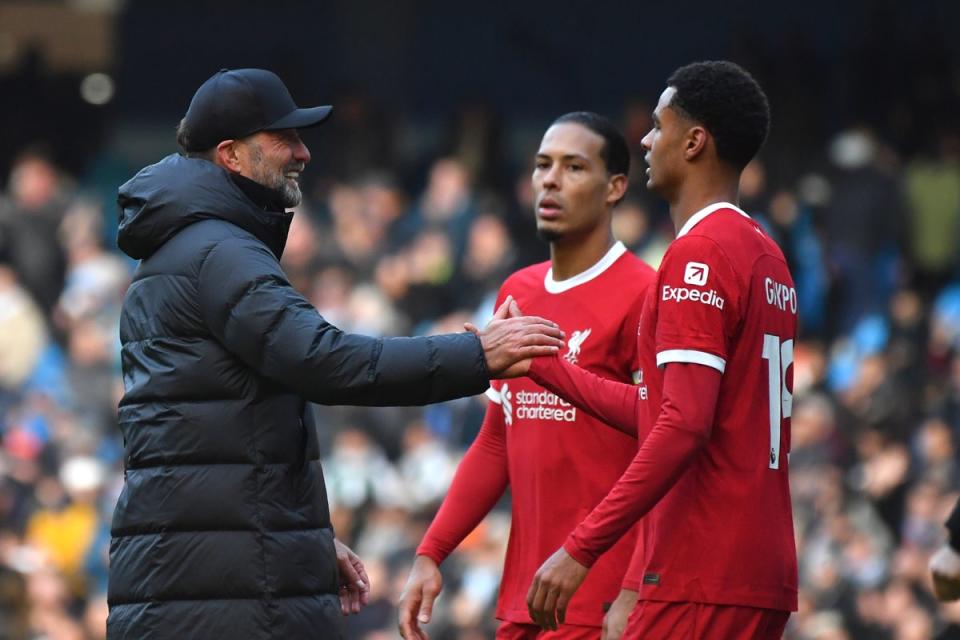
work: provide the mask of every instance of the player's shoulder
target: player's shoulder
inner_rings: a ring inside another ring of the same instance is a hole
[[[713,233],[712,225],[707,225],[708,220],[704,220],[694,228],[680,235],[671,242],[666,251],[661,266],[661,270],[678,260],[703,258],[726,259],[724,236]]]
[[[694,218],[703,217],[696,221],[683,236],[700,237],[725,238],[744,234],[750,231],[763,233],[762,227],[745,212],[732,205],[722,203],[697,214]]]
[[[765,254],[783,260],[783,254],[779,247],[769,236],[761,225],[744,212],[732,205],[718,207],[691,228],[673,243],[678,251],[720,255],[731,263],[736,265],[738,271],[747,267]]]
[[[634,275],[638,275],[644,278],[653,280],[656,270],[634,253],[627,251],[622,255],[618,261],[624,271]]]
[[[644,261],[628,250],[619,257],[603,275],[602,286],[613,291],[618,291],[624,294],[631,294],[624,297],[640,296],[652,286],[656,279],[656,271]]]
[[[501,295],[511,294],[515,294],[533,289],[543,289],[546,276],[551,265],[550,261],[544,261],[516,270],[506,278],[501,288]]]

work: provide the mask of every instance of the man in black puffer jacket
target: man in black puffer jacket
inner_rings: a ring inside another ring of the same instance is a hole
[[[280,79],[265,70],[220,71],[198,89],[177,134],[186,156],[174,155],[144,169],[120,188],[119,247],[141,262],[125,298],[121,320],[122,359],[125,393],[118,412],[125,443],[125,484],[113,517],[110,563],[108,638],[144,640],[177,639],[343,638],[341,616],[363,596],[365,576],[357,557],[333,537],[315,434],[306,403],[414,406],[484,392],[491,376],[523,375],[531,357],[556,353],[562,336],[554,324],[538,318],[508,318],[504,307],[478,337],[470,333],[417,338],[377,339],[343,333],[325,321],[289,284],[279,264],[292,215],[284,210],[301,200],[297,178],[311,157],[295,130],[323,122],[331,108],[298,109]]]

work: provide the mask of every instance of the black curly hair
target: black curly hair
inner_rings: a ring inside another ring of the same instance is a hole
[[[614,175],[620,174],[628,175],[630,164],[630,153],[623,135],[612,121],[605,117],[596,113],[587,111],[578,111],[565,114],[552,121],[551,126],[566,123],[573,123],[581,125],[600,136],[604,139],[604,146],[600,153],[609,174]]]
[[[693,63],[677,69],[667,80],[667,85],[677,90],[669,105],[683,115],[703,125],[714,136],[718,157],[740,171],[757,154],[766,139],[769,128],[770,115],[767,97],[755,79],[743,68],[729,61],[707,61]]]

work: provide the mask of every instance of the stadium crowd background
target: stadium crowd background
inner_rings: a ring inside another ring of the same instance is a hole
[[[942,524],[960,489],[960,56],[944,29],[957,14],[946,2],[923,3],[908,16],[892,3],[854,3],[815,33],[806,14],[760,20],[718,49],[684,44],[647,66],[644,54],[625,61],[639,76],[614,79],[621,91],[594,96],[587,63],[560,72],[526,61],[546,79],[579,87],[537,102],[538,82],[487,86],[476,62],[477,87],[452,73],[463,59],[433,65],[452,74],[437,78],[416,76],[394,102],[397,77],[373,73],[381,58],[343,35],[327,46],[355,52],[352,73],[370,72],[369,86],[340,82],[334,95],[318,95],[297,47],[235,59],[205,42],[199,62],[187,63],[192,49],[165,46],[172,62],[148,77],[130,71],[159,50],[163,36],[137,31],[152,20],[170,26],[183,19],[137,2],[64,2],[14,3],[0,5],[0,432],[0,638],[66,640],[104,638],[109,520],[121,484],[122,448],[114,409],[122,391],[116,320],[133,263],[115,250],[115,190],[139,166],[174,151],[173,130],[194,88],[219,66],[266,65],[281,74],[304,104],[328,98],[337,108],[331,123],[304,135],[315,159],[304,175],[306,197],[292,227],[283,262],[292,283],[341,329],[375,335],[459,331],[464,320],[484,323],[499,284],[513,269],[547,258],[546,247],[535,237],[528,171],[540,134],[553,117],[577,108],[592,108],[618,119],[634,152],[633,188],[615,216],[616,236],[655,267],[673,234],[665,209],[643,189],[641,139],[663,79],[673,66],[701,57],[732,57],[753,71],[772,99],[773,133],[766,150],[744,175],[741,204],[778,239],[793,269],[801,307],[801,339],[795,349],[792,478],[801,580],[800,610],[787,627],[789,640],[913,640],[960,636],[960,605],[937,605],[931,596],[925,563],[944,537]],[[317,407],[323,464],[336,530],[363,558],[373,584],[371,605],[349,622],[352,637],[369,640],[397,637],[394,607],[418,541],[443,497],[460,456],[479,428],[486,401],[480,396],[421,409]],[[446,587],[430,630],[437,639],[493,637],[493,612],[509,521],[508,496],[443,566]],[[93,62],[57,57],[44,36],[65,14],[82,33],[112,33],[106,40]],[[428,2],[433,21],[396,12],[405,28],[473,18]],[[334,10],[333,26],[363,31],[359,18],[377,2]],[[504,24],[482,27],[475,54],[502,63],[490,39]],[[536,32],[522,14],[497,18],[527,26],[509,32],[512,42]],[[199,2],[194,21],[206,26],[223,16]],[[567,16],[564,33],[599,30],[610,22],[583,25]],[[396,35],[381,45],[381,56],[405,48]],[[117,71],[113,77],[88,75],[99,63]],[[429,42],[452,46],[453,27]],[[642,17],[628,16],[623,31],[646,24]],[[374,20],[377,37],[388,30]]]

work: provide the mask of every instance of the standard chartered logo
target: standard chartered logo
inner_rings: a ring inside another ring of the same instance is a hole
[[[512,425],[515,419],[550,420],[562,422],[575,422],[577,418],[577,409],[555,394],[546,390],[540,391],[510,391],[508,384],[502,384],[500,391],[501,401],[506,425]]]

